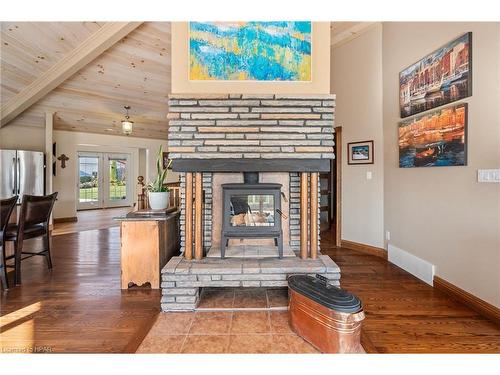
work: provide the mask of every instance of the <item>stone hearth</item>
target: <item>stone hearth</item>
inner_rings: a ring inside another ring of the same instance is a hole
[[[204,287],[282,287],[287,286],[287,277],[292,274],[305,274],[314,275],[319,274],[329,279],[331,285],[340,286],[340,270],[336,263],[329,257],[321,254],[317,259],[300,259],[296,257],[280,259],[270,258],[259,259],[237,258],[218,259],[214,258],[204,258],[199,261],[189,261],[181,256],[172,258],[162,270],[162,292],[161,307],[163,311],[184,311],[195,310],[199,301],[200,289]]]
[[[225,257],[230,258],[276,258],[276,248],[274,245],[258,244],[247,244],[239,245],[240,244],[231,246],[226,249]],[[216,247],[212,246],[208,252],[207,255],[208,258],[220,258],[220,247]],[[283,253],[283,257],[296,257],[295,253],[288,247],[285,247]]]

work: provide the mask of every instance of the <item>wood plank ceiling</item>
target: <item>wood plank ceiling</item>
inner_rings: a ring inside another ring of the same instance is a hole
[[[124,115],[123,105],[131,105],[130,117],[134,122],[134,130],[132,136],[159,139],[167,139],[167,97],[170,90],[170,22],[146,22],[101,55],[11,122],[7,126],[21,125],[39,127],[44,127],[45,110],[55,112],[54,128],[60,130],[78,131],[116,135],[122,135],[120,122]],[[69,52],[102,26],[100,22],[37,22],[33,23],[21,22],[2,23],[0,32],[1,44],[0,70],[1,86],[1,103],[8,101]]]

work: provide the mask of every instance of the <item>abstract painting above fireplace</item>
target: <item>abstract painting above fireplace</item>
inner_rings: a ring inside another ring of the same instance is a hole
[[[280,81],[311,81],[311,21],[293,22],[279,21],[281,22],[189,22],[189,80]]]

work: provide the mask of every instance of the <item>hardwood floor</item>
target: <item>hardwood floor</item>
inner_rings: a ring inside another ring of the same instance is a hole
[[[363,302],[366,318],[364,322],[362,343],[367,352],[375,350],[382,353],[500,353],[500,327],[458,302],[414,277],[400,268],[378,257],[364,254],[351,250],[333,247],[329,238],[321,238],[322,253],[331,256],[341,269],[341,286],[359,296]]]
[[[54,270],[48,271],[42,258],[32,258],[23,262],[23,285],[2,293],[1,300],[0,344],[2,352],[20,351],[87,352],[135,352],[159,314],[160,292],[143,289],[120,291],[119,227],[53,236],[53,254]],[[357,294],[363,301],[367,318],[364,323],[363,345],[367,352],[397,353],[488,352],[500,353],[500,328],[454,300],[380,258],[333,247],[328,238],[322,237],[322,252],[331,256],[341,266],[343,287]],[[35,241],[30,247],[39,245]]]
[[[160,292],[140,289],[121,292],[120,279],[119,228],[115,228],[87,231],[53,237],[53,270],[49,272],[43,258],[39,257],[23,261],[22,266],[23,284],[3,293],[1,299],[1,320],[0,339],[3,352],[30,350],[36,348],[56,352],[134,352],[148,331],[159,311]],[[31,246],[38,246],[35,241]]]
[[[54,224],[52,234],[55,236],[63,234],[76,233],[81,231],[85,231],[97,229],[104,229],[119,226],[119,222],[112,220],[115,217],[124,215],[133,210],[133,207],[116,207],[118,208],[113,208],[93,210],[86,210],[78,211],[77,214],[78,222],[67,222]]]

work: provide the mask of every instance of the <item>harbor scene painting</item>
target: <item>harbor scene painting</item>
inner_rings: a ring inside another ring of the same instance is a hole
[[[296,22],[189,22],[189,80],[252,81],[311,81],[311,45],[312,23],[307,21]]]
[[[403,118],[459,100],[472,95],[472,33],[469,32],[450,42],[404,70],[399,74],[400,98],[400,114]]]
[[[423,167],[444,166],[463,166],[467,164],[467,103],[452,105],[414,118],[410,120],[400,122],[399,127],[399,168]]]

